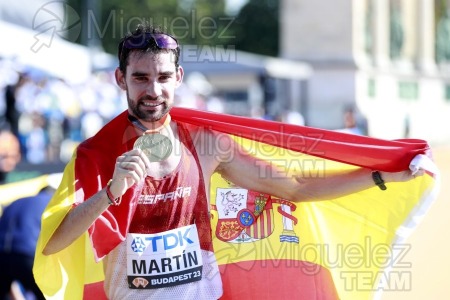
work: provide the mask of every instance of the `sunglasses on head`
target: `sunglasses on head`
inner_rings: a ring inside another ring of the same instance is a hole
[[[146,49],[149,45],[152,39],[158,48],[163,49],[176,49],[178,46],[177,40],[170,35],[162,33],[144,33],[137,35],[133,35],[127,38],[123,42],[121,51],[124,48],[131,50],[134,49]]]

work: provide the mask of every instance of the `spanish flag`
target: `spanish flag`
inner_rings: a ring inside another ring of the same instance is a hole
[[[267,174],[262,170],[261,176],[290,176],[294,174],[319,180],[334,172],[362,167],[391,172],[421,168],[427,170],[426,174],[407,182],[387,184],[387,190],[382,191],[377,186],[332,200],[296,203],[239,187],[215,174],[211,179],[211,218],[214,247],[219,266],[224,289],[223,299],[253,298],[272,299],[372,299],[380,292],[394,285],[408,285],[408,272],[392,272],[401,260],[402,243],[436,197],[439,181],[438,171],[430,158],[430,148],[423,140],[401,140],[389,141],[306,127],[173,107],[171,114],[173,120],[229,134],[253,155],[277,165],[283,174]],[[132,190],[126,193],[120,206],[110,207],[91,227],[88,232],[63,251],[49,256],[42,256],[44,246],[73,204],[82,201],[103,188],[112,175],[116,157],[128,149],[135,139],[135,131],[124,112],[105,126],[96,136],[92,147],[79,146],[64,172],[63,182],[42,216],[42,231],[37,245],[34,272],[38,284],[48,299],[102,299],[104,295],[102,283],[104,278],[101,259],[114,247],[124,239],[133,210],[124,200],[132,196]],[[397,274],[393,280],[390,274]]]

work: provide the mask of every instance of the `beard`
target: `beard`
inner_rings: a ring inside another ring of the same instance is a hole
[[[170,102],[163,97],[159,96],[154,98],[147,96],[142,97],[136,100],[130,98],[127,91],[127,98],[128,106],[134,116],[143,121],[148,122],[154,122],[158,121],[168,114],[172,106],[168,104]],[[147,101],[150,100],[160,104],[155,107],[144,106],[143,101]]]

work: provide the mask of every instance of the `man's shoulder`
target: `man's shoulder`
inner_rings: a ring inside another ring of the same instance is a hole
[[[228,161],[232,154],[235,149],[234,144],[232,137],[228,134],[213,130],[208,128],[193,125],[189,131],[191,137],[199,159],[202,163],[202,164],[210,166],[214,170],[218,165],[218,164],[224,161]]]
[[[198,146],[205,144],[213,143],[217,142],[218,141],[216,140],[229,138],[229,135],[227,134],[216,131],[209,128],[188,124],[183,124],[183,125],[186,129],[195,145]]]

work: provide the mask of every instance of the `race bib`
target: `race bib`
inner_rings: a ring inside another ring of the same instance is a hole
[[[127,234],[127,270],[128,284],[130,289],[149,289],[160,288],[178,285],[201,280],[202,276],[202,258],[200,244],[196,225],[192,224],[187,226],[156,234],[137,234],[131,233]]]

